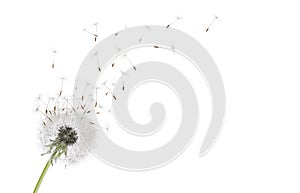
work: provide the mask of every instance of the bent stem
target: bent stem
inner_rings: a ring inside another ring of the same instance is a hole
[[[44,177],[48,170],[51,164],[51,158],[46,164],[41,174],[37,183],[33,192],[33,193],[37,193],[40,186],[42,182]]]
[[[49,153],[53,152],[52,153],[51,155],[50,158],[47,162],[43,170],[37,183],[33,192],[33,193],[37,193],[40,186],[43,180],[43,179],[47,172],[50,166],[52,165],[53,161],[55,161],[63,154],[67,155],[67,145],[59,143],[57,140],[54,140],[52,144],[48,146],[50,147],[48,151],[44,154],[41,155],[44,155]],[[53,151],[52,150],[55,146],[55,149]]]

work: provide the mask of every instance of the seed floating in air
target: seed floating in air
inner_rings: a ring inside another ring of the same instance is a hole
[[[216,20],[220,19],[219,18],[218,16],[214,15],[214,18],[206,29],[205,31],[208,32],[209,30]]]
[[[165,27],[168,28],[172,25],[176,23],[177,21],[183,19],[180,17],[176,16],[176,19]]]

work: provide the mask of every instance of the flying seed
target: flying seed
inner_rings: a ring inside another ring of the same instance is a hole
[[[216,20],[220,19],[219,18],[218,16],[214,15],[214,18],[206,29],[205,31],[208,32],[209,30]]]
[[[106,91],[106,95],[105,93],[106,97],[108,93],[109,92],[116,101],[117,99],[115,95],[114,95],[112,91],[108,88],[106,84],[104,83],[103,85],[106,87],[108,91],[107,93]]]
[[[139,40],[139,42],[141,42],[143,38],[146,31],[144,31],[140,37]],[[146,25],[145,28],[148,30],[150,30],[150,27]]]
[[[128,61],[134,70],[136,71],[136,67],[133,65],[132,61],[128,58],[127,54],[124,54],[124,56]]]
[[[172,25],[176,23],[177,21],[183,19],[180,17],[176,16],[176,19],[165,27],[168,28]]]
[[[89,31],[84,28],[83,31],[84,31],[94,36],[94,40],[96,43],[98,35]]]
[[[65,78],[61,78],[61,86],[59,94],[59,96],[61,96],[63,91],[63,85],[64,81],[63,83],[64,79]]]
[[[124,79],[124,74],[126,77],[126,75],[123,71],[119,71],[121,72],[122,84],[122,90],[124,91],[125,90]]]
[[[51,51],[53,52],[53,57],[52,64],[51,68],[52,67],[53,70],[55,66],[55,56],[57,52],[56,50]]]
[[[96,91],[94,92],[96,92],[95,97],[95,102],[94,106],[97,107],[98,105],[101,109],[101,106],[99,102],[98,101],[98,89],[102,88],[100,87],[95,87]]]
[[[117,32],[113,35],[115,36],[118,36],[119,35],[121,31]],[[127,28],[127,26],[125,26],[124,30],[128,29]]]
[[[98,35],[97,35],[98,33],[98,23],[96,23],[92,25],[95,26],[95,33],[97,36],[95,36],[94,37],[95,43],[97,40]]]
[[[101,69],[99,64],[98,51],[93,55],[96,56],[97,64],[97,68],[100,73],[101,71]]]
[[[83,91],[81,99],[82,99],[82,102],[84,100],[84,96],[87,88],[90,84],[91,83],[87,83]]]

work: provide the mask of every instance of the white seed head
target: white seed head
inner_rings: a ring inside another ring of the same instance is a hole
[[[96,130],[95,126],[89,124],[89,121],[85,115],[86,109],[78,108],[74,108],[73,100],[67,99],[59,96],[59,97],[55,99],[51,99],[46,103],[42,103],[45,104],[42,110],[41,106],[38,110],[43,117],[42,124],[40,128],[40,141],[43,147],[44,154],[53,154],[58,148],[59,150],[53,158],[50,158],[54,160],[52,161],[61,160],[67,165],[78,162],[88,154],[87,143],[93,143],[94,141],[93,137]],[[83,141],[83,137],[90,140]]]

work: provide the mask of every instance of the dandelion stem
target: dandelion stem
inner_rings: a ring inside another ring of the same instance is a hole
[[[42,182],[44,177],[46,174],[48,170],[51,165],[51,159],[49,159],[44,168],[41,174],[37,183],[33,192],[33,193],[37,193],[40,186]]]

